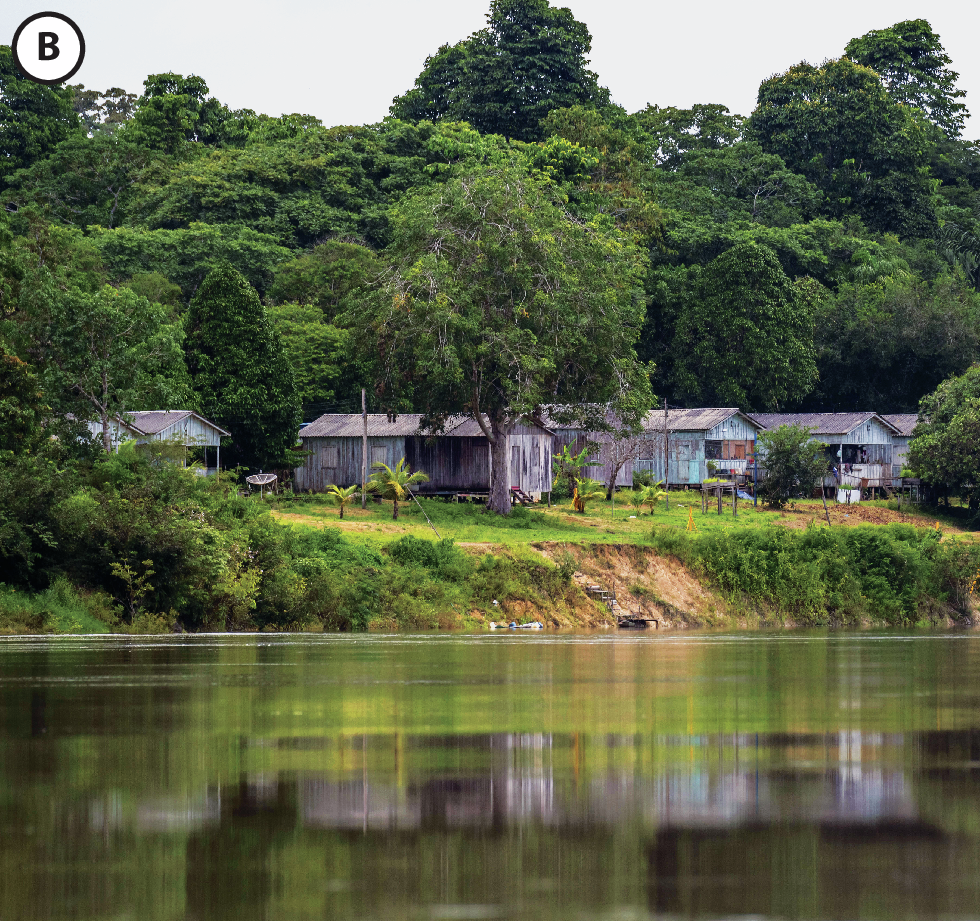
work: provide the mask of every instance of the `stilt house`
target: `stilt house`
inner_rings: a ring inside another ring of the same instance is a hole
[[[665,420],[663,410],[649,412],[644,424],[644,433],[636,439],[637,449],[635,458],[625,462],[616,478],[616,487],[633,487],[633,470],[649,471],[655,480],[664,481],[671,486],[699,484],[708,478],[707,460],[714,461],[719,475],[746,476],[757,437],[764,426],[736,408],[702,408],[698,409],[668,409],[666,421],[669,439],[665,472],[664,441]],[[614,450],[614,437],[607,433],[596,433],[574,428],[554,425],[556,452],[567,444],[573,453],[578,453],[590,443],[596,445],[595,464],[586,468],[583,475],[606,481],[610,471],[610,458]]]
[[[855,482],[865,478],[870,486],[890,485],[893,475],[893,453],[894,437],[900,433],[896,426],[874,412],[854,412],[850,413],[811,413],[753,414],[753,418],[769,429],[787,425],[798,425],[811,429],[813,439],[825,443],[828,465],[838,468],[837,481]],[[824,482],[825,487],[835,485],[835,479],[829,475]]]
[[[892,470],[892,477],[897,478],[901,477],[901,472],[906,463],[908,448],[914,430],[919,418],[917,414],[890,414],[881,417],[898,431],[893,437]]]
[[[478,423],[473,418],[463,417],[448,422],[444,432],[436,434],[420,431],[421,414],[367,414],[368,469],[378,461],[392,467],[403,457],[412,470],[425,472],[431,478],[416,490],[423,495],[487,494],[490,486],[490,445]],[[346,486],[360,484],[364,423],[361,414],[325,414],[300,430],[299,437],[305,450],[310,453],[303,466],[295,469],[294,482],[297,490],[323,492],[331,485]],[[536,498],[550,488],[551,456],[554,450],[554,434],[549,430],[537,425],[518,425],[511,436],[511,485]]]

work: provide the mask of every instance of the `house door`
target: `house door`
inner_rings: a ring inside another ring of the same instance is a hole
[[[677,477],[676,482],[681,483],[690,483],[690,463],[692,452],[692,443],[689,441],[682,441],[677,443]]]

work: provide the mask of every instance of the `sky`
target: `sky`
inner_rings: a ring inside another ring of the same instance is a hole
[[[373,123],[386,116],[392,97],[410,89],[426,58],[442,44],[456,42],[483,26],[490,0],[374,0],[370,3],[333,0],[154,0],[4,0],[0,6],[0,43],[9,44],[19,23],[36,12],[53,10],[73,18],[86,38],[86,60],[72,81],[100,90],[114,85],[138,93],[147,74],[171,71],[204,76],[213,94],[232,108],[249,108],[271,115],[296,112],[315,115],[328,125]],[[592,67],[617,103],[632,113],[649,103],[687,107],[695,103],[721,103],[737,114],[751,113],[760,81],[803,60],[815,63],[841,54],[848,39],[905,19],[926,18],[940,35],[976,117],[967,125],[966,138],[980,136],[980,57],[973,53],[980,24],[980,5],[974,1],[828,0],[818,6],[766,0],[664,4],[607,0],[552,0],[553,5],[566,5],[593,33]]]

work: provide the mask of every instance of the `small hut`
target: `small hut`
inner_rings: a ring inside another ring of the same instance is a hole
[[[212,474],[220,467],[220,441],[222,437],[229,437],[230,433],[194,411],[186,410],[132,411],[110,421],[110,437],[115,451],[122,442],[134,440],[138,443],[167,442],[189,448],[203,448],[205,473]],[[94,438],[102,438],[101,423],[90,421],[86,425]],[[208,465],[208,448],[214,448],[214,468]]]
[[[427,474],[430,480],[417,488],[421,495],[488,494],[490,485],[490,445],[478,423],[470,417],[457,417],[449,421],[441,434],[420,431],[422,416],[418,414],[367,414],[368,469],[377,461],[393,467],[403,456],[410,468]],[[361,414],[326,414],[300,429],[299,438],[308,454],[304,465],[296,469],[294,480],[297,490],[323,492],[331,485],[360,484],[364,420]],[[537,425],[517,425],[511,436],[511,485],[536,498],[549,489],[554,437],[552,431]]]

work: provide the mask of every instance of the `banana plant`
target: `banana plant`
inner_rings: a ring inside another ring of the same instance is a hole
[[[599,481],[591,478],[575,478],[575,489],[573,499],[574,506],[580,513],[585,514],[586,508],[586,503],[598,498],[605,493],[605,485]]]

